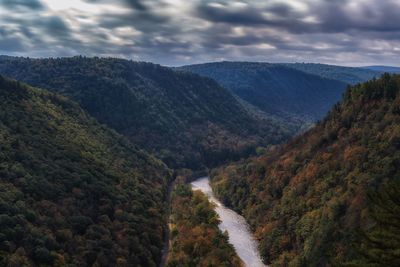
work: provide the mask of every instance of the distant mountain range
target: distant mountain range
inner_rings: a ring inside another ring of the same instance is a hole
[[[308,63],[269,63],[247,62],[217,62],[179,67],[178,69],[191,72],[214,79],[241,99],[258,108],[267,114],[275,116],[287,121],[296,118],[304,122],[314,122],[324,117],[328,111],[341,97],[348,85],[352,85],[375,78],[379,78],[384,71],[364,68]]]
[[[271,116],[257,116],[246,108],[227,90],[212,80],[195,74],[178,72],[169,68],[149,63],[142,63],[119,59],[108,59],[79,57],[56,59],[37,59],[6,57],[0,57],[0,73],[5,75],[66,96],[78,102],[84,109],[101,123],[103,123],[124,135],[135,144],[156,155],[170,166],[176,168],[184,167],[195,169],[214,166],[222,161],[238,159],[254,152],[256,147],[280,142],[287,139],[295,133],[298,126],[292,126]]]
[[[265,112],[285,119],[292,118],[299,118],[304,121],[312,122],[323,118],[328,111],[341,97],[346,88],[347,84],[341,81],[329,79],[302,71],[280,64],[240,62],[220,62],[186,66],[179,69],[192,72],[214,79],[226,88],[227,88],[240,98]]]
[[[361,68],[366,69],[381,72],[396,73],[400,73],[400,67],[386,66],[366,66]]]
[[[383,73],[380,71],[376,71],[371,69],[367,69],[356,67],[348,67],[332,65],[321,64],[309,63],[289,63],[285,64],[280,64],[289,67],[308,73],[320,76],[325,78],[337,80],[348,84],[352,85],[369,80],[373,78],[377,78]]]

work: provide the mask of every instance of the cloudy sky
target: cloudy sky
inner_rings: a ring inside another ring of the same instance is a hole
[[[81,55],[94,56],[113,56],[154,62],[166,65],[179,65],[209,61],[230,60],[240,60],[278,62],[318,62],[354,66],[375,64],[400,65],[400,0],[212,0],[0,0],[0,54],[36,57],[51,57]]]

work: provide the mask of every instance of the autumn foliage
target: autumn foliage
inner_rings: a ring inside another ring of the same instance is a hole
[[[263,156],[226,167],[214,172],[212,176],[212,184],[217,195],[228,205],[243,214],[251,225],[260,243],[260,250],[267,263],[273,266],[328,266],[340,264],[360,257],[358,246],[363,238],[360,232],[368,232],[373,225],[369,207],[373,205],[368,195],[380,190],[389,182],[400,179],[400,76],[393,76],[386,74],[382,78],[349,88],[340,104],[335,105],[327,117],[315,127],[282,147],[270,148]]]
[[[191,186],[178,182],[173,192],[172,202],[171,239],[171,247],[168,260],[168,267],[189,266],[209,267],[213,266],[217,267],[224,266],[229,267],[242,266],[242,263],[236,254],[233,247],[229,244],[227,235],[221,232],[218,227],[219,222],[219,218],[217,214],[214,210],[214,206],[202,192],[198,191],[192,191]]]

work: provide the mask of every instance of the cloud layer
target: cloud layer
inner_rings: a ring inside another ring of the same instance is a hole
[[[228,0],[72,0],[65,1],[47,0],[0,0],[0,54],[45,57],[69,56],[81,54],[91,56],[114,56],[155,62],[168,65],[177,65],[210,61],[227,60],[238,60],[284,62],[318,62],[347,65],[387,64],[399,66],[398,60],[400,53],[400,2],[396,0],[272,0],[265,1],[253,0],[240,1]]]

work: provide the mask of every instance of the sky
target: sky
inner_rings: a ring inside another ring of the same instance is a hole
[[[38,57],[60,57],[77,55],[126,58],[135,60],[148,61],[170,66],[225,60],[236,61],[290,62],[315,62],[351,66],[374,65],[390,65],[399,66],[400,46],[400,0],[394,0],[186,0],[0,0],[0,54],[7,55]]]

